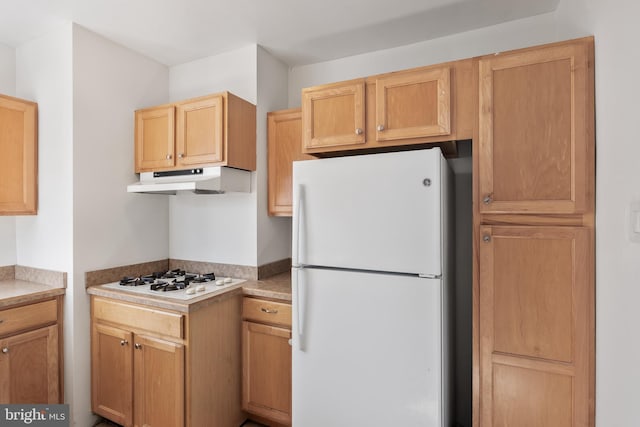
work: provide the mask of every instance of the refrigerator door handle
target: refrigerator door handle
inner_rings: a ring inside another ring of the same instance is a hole
[[[292,242],[292,266],[297,267],[301,265],[299,257],[300,239],[300,233],[301,215],[303,212],[302,205],[304,198],[304,185],[298,184],[296,188],[297,197],[295,201],[295,210],[293,214],[293,218],[292,231],[293,235]]]
[[[304,351],[305,347],[304,342],[304,338],[305,298],[303,282],[300,279],[300,272],[304,269],[300,267],[293,267],[292,283],[296,298],[294,305],[296,309],[296,326],[298,350]]]

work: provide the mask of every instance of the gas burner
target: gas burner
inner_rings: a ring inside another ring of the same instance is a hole
[[[143,277],[131,277],[127,276],[122,278],[119,283],[122,286],[139,286],[148,284],[154,281],[153,277],[151,279],[145,276]]]
[[[205,274],[197,275],[193,275],[193,277],[188,281],[191,283],[203,283],[210,282],[215,280],[215,274],[213,273],[207,273]]]
[[[162,291],[162,292],[179,290],[184,289],[188,286],[184,281],[172,281],[158,280],[150,285],[150,290],[155,291]]]

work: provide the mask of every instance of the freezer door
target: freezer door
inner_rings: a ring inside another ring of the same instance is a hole
[[[443,421],[441,319],[441,280],[405,276],[326,270],[304,269],[293,271],[293,348],[292,352],[293,374],[293,425],[302,427],[403,426],[440,427]]]
[[[441,275],[441,204],[442,186],[441,168],[446,167],[439,149],[435,149],[323,159],[294,163],[293,263],[369,270]]]

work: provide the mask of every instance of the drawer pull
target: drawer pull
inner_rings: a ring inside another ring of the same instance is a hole
[[[277,314],[279,310],[275,309],[263,308],[265,307],[261,308],[261,311],[265,313],[272,314]]]
[[[128,344],[128,341],[126,340],[121,340],[120,343],[121,346],[124,346]]]
[[[6,354],[7,352],[8,354],[9,350],[7,347],[3,347],[5,348],[2,348],[2,353]]]

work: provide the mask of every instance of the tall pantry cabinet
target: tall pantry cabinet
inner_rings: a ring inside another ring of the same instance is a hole
[[[478,58],[478,119],[474,137],[474,266],[474,426],[536,426],[573,427],[594,425],[594,340],[594,195],[595,179],[594,102],[594,47],[592,37]]]

